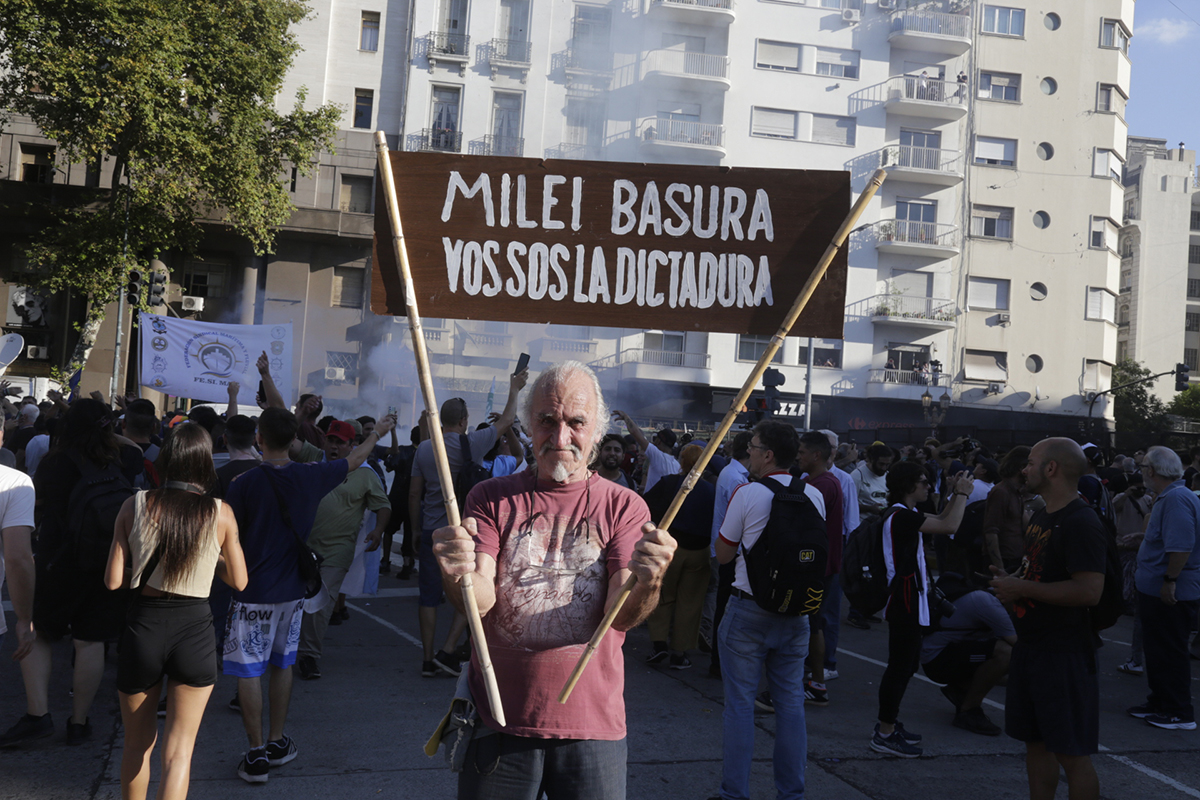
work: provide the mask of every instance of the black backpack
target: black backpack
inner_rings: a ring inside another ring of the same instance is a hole
[[[772,478],[764,478],[759,482],[773,492],[770,516],[766,526],[751,548],[739,547],[755,602],[763,609],[786,616],[813,615],[820,610],[824,592],[828,539],[825,520],[805,492],[805,482],[795,477],[787,487]]]
[[[473,460],[469,437],[465,434],[459,434],[461,452],[464,462],[454,480],[454,488],[457,504],[460,514],[464,512],[466,497],[474,486],[492,477],[491,471],[478,462]]]
[[[984,522],[986,507],[986,499],[973,502],[965,507],[962,520],[951,541],[958,554],[959,563],[957,571],[954,565],[941,565],[944,573],[948,568],[965,576],[972,576],[976,573],[990,575],[989,567],[991,562],[986,553],[984,538]]]
[[[114,533],[116,519],[125,501],[134,495],[135,490],[122,472],[120,460],[114,461],[102,468],[97,467],[89,460],[76,453],[69,455],[82,475],[70,494],[67,504],[67,524],[73,538],[74,564],[80,571],[88,573],[102,573],[106,567]]]
[[[883,514],[870,517],[851,532],[844,548],[842,570],[840,581],[851,607],[865,614],[874,614],[886,605],[891,592],[883,553],[882,534],[884,523],[897,508],[888,508]]]
[[[1100,600],[1097,604],[1088,608],[1088,615],[1093,633],[1098,633],[1114,626],[1125,611],[1125,603],[1123,595],[1124,576],[1114,536],[1106,532],[1106,559],[1103,588]],[[1104,517],[1084,499],[1080,499],[1075,510],[1059,518],[1056,525],[1076,513],[1081,513],[1085,508],[1095,513],[1104,523]]]

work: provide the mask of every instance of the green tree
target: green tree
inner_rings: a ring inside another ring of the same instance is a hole
[[[88,315],[67,372],[85,365],[102,322],[105,304],[117,299],[130,269],[171,250],[190,252],[200,240],[203,222],[224,225],[247,238],[258,254],[272,251],[275,227],[286,221],[293,210],[282,169],[286,161],[310,175],[321,149],[331,149],[341,109],[329,104],[308,111],[301,91],[290,113],[279,113],[274,104],[299,45],[289,29],[309,12],[301,0],[0,0],[0,110],[29,117],[56,145],[55,163],[112,164],[112,176],[105,186],[86,192],[55,192],[43,207],[23,211],[48,221],[26,251],[30,262],[40,267],[37,283],[52,292],[67,287],[90,298]]]
[[[1167,413],[1194,419],[1200,419],[1200,384],[1195,384],[1190,386],[1185,390],[1177,394],[1167,406]]]
[[[1144,381],[1114,392],[1114,414],[1116,430],[1124,432],[1161,430],[1165,422],[1164,416],[1166,412],[1163,402],[1150,392],[1153,381]],[[1117,362],[1112,371],[1112,386],[1118,386],[1147,378],[1154,373],[1139,363],[1130,359]]]

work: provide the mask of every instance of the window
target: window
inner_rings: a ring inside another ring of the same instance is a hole
[[[1200,298],[1200,279],[1188,279],[1187,284],[1187,298]]]
[[[1128,342],[1123,340],[1117,342],[1116,358],[1118,363],[1128,358]]]
[[[1130,318],[1130,307],[1128,304],[1124,304],[1119,307],[1118,311],[1117,322],[1118,326],[1123,327],[1128,326]],[[1123,360],[1118,357],[1118,361]]]
[[[1116,324],[1115,313],[1116,298],[1113,293],[1103,287],[1088,287],[1086,304],[1085,319],[1105,321]]]
[[[842,341],[837,340],[813,339],[813,368],[835,368],[840,369],[842,365]],[[799,349],[798,364],[805,367],[808,362],[808,339],[799,339]]]
[[[644,333],[643,345],[645,349],[677,353],[684,352],[685,335],[681,332],[663,332],[652,331]]]
[[[1200,211],[1192,210],[1190,216],[1190,229],[1194,231],[1200,231]]]
[[[341,180],[339,202],[339,209],[343,212],[368,214],[372,212],[373,186],[373,180],[372,176],[342,175]]]
[[[1094,155],[1093,176],[1110,178],[1119,182],[1122,177],[1123,163],[1119,155],[1112,149],[1096,148]]]
[[[983,31],[987,33],[1020,37],[1023,36],[1025,11],[1022,9],[991,5],[985,5],[983,12]]]
[[[460,44],[466,29],[466,21],[468,10],[468,0],[441,0],[439,12],[439,32],[460,37]],[[465,48],[460,50],[450,52],[465,53]],[[451,44],[457,40],[451,39]]]
[[[367,89],[355,89],[355,101],[353,127],[357,128],[368,129],[372,128],[373,106],[373,90]]]
[[[769,138],[788,139],[796,139],[798,112],[775,109],[754,107],[752,111],[752,135]]]
[[[579,99],[568,99],[566,107],[566,119],[564,138],[566,144],[584,148],[594,157],[599,157],[599,148],[603,145],[605,122],[605,112],[603,103]]]
[[[1200,245],[1189,245],[1188,252],[1188,260],[1189,264],[1200,264]]]
[[[523,155],[524,140],[522,136],[522,110],[523,98],[522,94],[497,92],[493,96],[493,121],[492,130],[493,138],[490,154],[495,155],[519,157]]]
[[[21,182],[41,183],[45,184],[53,182],[53,165],[55,151],[53,147],[36,146],[20,144]]]
[[[970,310],[1008,310],[1010,283],[1009,279],[1000,279],[976,277],[969,277],[968,282],[968,293],[967,302]]]
[[[610,50],[611,26],[611,13],[609,9],[595,6],[576,5],[572,29],[572,40],[569,50],[569,64],[576,67],[600,71],[611,70],[613,62]]]
[[[362,308],[366,270],[358,267],[334,267],[330,306],[334,307],[349,308]]]
[[[1104,19],[1102,23],[1100,46],[1107,48],[1115,48],[1127,54],[1130,35],[1122,22],[1118,20]]]
[[[816,74],[853,79],[859,79],[859,52],[851,50],[845,50],[818,48],[816,55]]]
[[[327,351],[327,368],[325,376],[326,382],[333,385],[352,384],[356,382],[359,357],[357,353],[351,353]]]
[[[1092,217],[1091,226],[1090,247],[1097,249],[1106,249],[1115,250],[1118,238],[1118,227],[1112,220],[1102,217]]]
[[[982,71],[979,78],[978,93],[979,98],[1002,101],[1017,102],[1020,98],[1020,75],[1016,74],[986,71]]]
[[[1125,113],[1127,98],[1123,91],[1117,85],[1107,84],[1100,84],[1098,88],[1097,103],[1097,112],[1114,113],[1123,118]]]
[[[1192,332],[1200,331],[1200,313],[1190,312],[1185,313],[1185,331]]]
[[[981,136],[975,136],[974,163],[978,165],[1001,166],[1010,167],[1015,166],[1016,150],[1017,143],[1015,139],[1010,139]]]
[[[843,117],[830,115],[812,114],[812,141],[818,143],[854,146],[856,139],[856,120],[852,117]]]
[[[771,341],[771,337],[767,335],[738,335],[738,360],[745,361],[757,361],[765,352]],[[772,363],[782,363],[782,347],[773,356]]]
[[[889,342],[887,351],[888,359],[885,365],[886,369],[899,370],[903,372],[911,372],[914,367],[926,364],[931,360],[930,346]]]
[[[801,62],[800,56],[801,46],[797,44],[763,40],[758,40],[757,45],[756,66],[760,68],[794,72],[800,72]]]
[[[971,220],[971,235],[975,237],[1011,240],[1013,236],[1012,222],[1013,218],[1013,208],[979,205],[972,205]]]
[[[1184,353],[1184,364],[1194,371],[1198,369],[1198,350],[1195,348],[1185,348]]]
[[[1007,352],[966,349],[964,353],[964,379],[968,381],[999,382],[1008,382]]]
[[[451,133],[458,131],[459,123],[459,109],[460,89],[456,87],[445,87],[435,86],[432,93],[431,126],[436,131],[445,131]]]
[[[1092,392],[1103,391],[1111,387],[1112,367],[1110,363],[1098,360],[1085,359],[1083,382],[1083,390]]]
[[[378,46],[380,25],[380,12],[375,12],[363,11],[361,19],[360,42],[360,50],[374,52],[378,50]]]
[[[228,266],[216,260],[193,260],[186,263],[180,285],[184,296],[192,296],[206,298],[221,298],[226,296]]]

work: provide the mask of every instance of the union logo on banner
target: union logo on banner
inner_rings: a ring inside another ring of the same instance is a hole
[[[206,331],[188,339],[184,347],[185,364],[191,368],[196,361],[202,368],[201,375],[219,378],[230,378],[236,375],[240,376],[251,359],[249,352],[241,340],[236,336],[215,331]]]

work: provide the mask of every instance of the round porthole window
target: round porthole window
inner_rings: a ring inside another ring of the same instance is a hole
[[[1049,95],[1054,95],[1057,91],[1058,85],[1055,79],[1047,77],[1042,79],[1040,86],[1044,94]]]
[[[1047,13],[1044,18],[1044,23],[1047,29],[1054,31],[1058,29],[1061,25],[1061,18],[1056,13]]]
[[[1030,295],[1033,300],[1038,301],[1046,299],[1048,292],[1047,287],[1042,282],[1036,282],[1030,285]]]
[[[1054,155],[1054,148],[1049,142],[1042,142],[1037,145],[1036,152],[1039,159],[1046,161],[1051,160]]]
[[[1026,367],[1029,372],[1034,373],[1038,373],[1044,368],[1044,360],[1038,355],[1034,354],[1028,356],[1026,360]]]
[[[1050,224],[1050,215],[1044,211],[1036,211],[1033,216],[1033,223],[1037,229],[1046,229]]]

